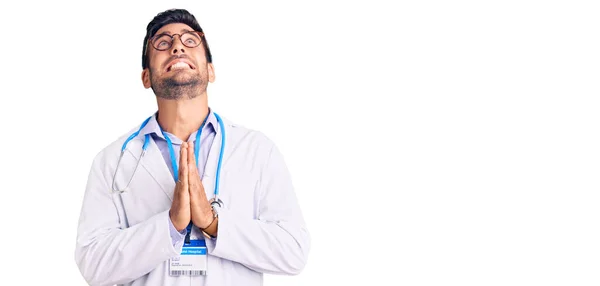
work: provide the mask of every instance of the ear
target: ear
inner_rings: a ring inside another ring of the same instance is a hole
[[[151,87],[151,84],[149,72],[148,68],[147,68],[142,71],[141,77],[144,87],[147,89]]]
[[[215,78],[215,74],[214,67],[212,63],[209,63],[208,66],[208,78],[210,83],[214,82]]]

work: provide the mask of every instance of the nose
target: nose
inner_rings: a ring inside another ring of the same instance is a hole
[[[182,43],[181,39],[179,35],[175,35],[173,38],[173,43],[171,49],[172,54],[181,54],[185,53],[185,47]],[[177,39],[174,38],[177,37]]]

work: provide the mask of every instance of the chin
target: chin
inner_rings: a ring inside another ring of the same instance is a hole
[[[172,99],[191,98],[195,95],[200,94],[205,85],[207,78],[198,73],[195,72],[189,71],[179,71],[166,73],[159,76],[151,76],[152,87],[155,94],[159,97],[166,99]]]
[[[186,73],[178,73],[170,77],[166,78],[166,80],[173,83],[174,84],[182,85],[186,85],[191,84],[198,81],[200,77],[198,75],[194,75]]]

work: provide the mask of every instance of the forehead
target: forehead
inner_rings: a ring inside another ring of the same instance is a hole
[[[193,29],[189,26],[185,24],[181,23],[171,23],[160,28],[155,34],[160,34],[164,33],[171,34],[179,34],[188,31],[192,31]]]

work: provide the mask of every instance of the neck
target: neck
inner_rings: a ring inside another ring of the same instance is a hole
[[[176,100],[162,99],[164,98],[157,97],[158,110],[158,122],[163,130],[175,136],[185,142],[193,132],[197,131],[208,114],[209,110],[206,93],[203,94],[192,99],[186,97]]]

